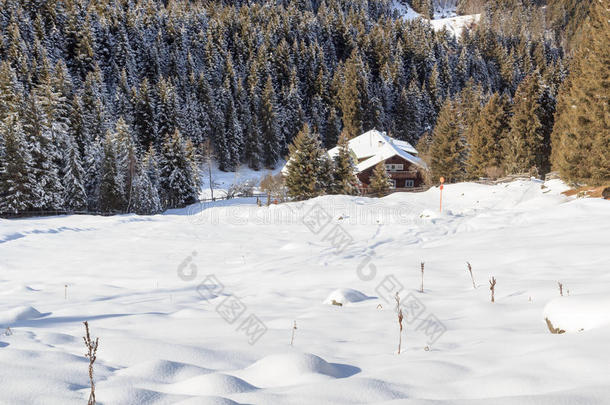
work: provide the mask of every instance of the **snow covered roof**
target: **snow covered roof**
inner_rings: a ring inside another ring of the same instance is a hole
[[[354,138],[349,141],[349,148],[356,156],[359,162],[356,165],[356,172],[359,173],[381,162],[394,156],[399,156],[415,165],[425,169],[427,167],[423,160],[416,156],[418,152],[415,149],[410,143],[392,138],[386,135],[386,133],[374,129]],[[327,152],[332,157],[338,154],[338,147],[334,147]]]

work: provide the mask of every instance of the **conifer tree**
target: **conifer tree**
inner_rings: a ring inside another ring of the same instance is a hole
[[[275,94],[271,77],[269,75],[264,87],[261,102],[260,120],[262,138],[263,160],[265,167],[269,168],[273,168],[280,156],[280,148],[279,131],[277,117],[277,110],[275,104]]]
[[[83,160],[83,168],[85,172],[85,187],[88,203],[88,209],[95,212],[100,210],[100,186],[102,178],[102,171],[105,153],[104,146],[104,138],[97,137],[86,145],[85,154]]]
[[[430,158],[431,174],[434,180],[444,176],[447,182],[455,182],[463,179],[465,170],[464,153],[463,125],[461,122],[462,118],[458,109],[457,103],[447,98],[443,104],[435,127],[433,131],[432,140],[430,147]]]
[[[140,143],[141,147],[147,149],[150,144],[160,144],[160,143],[157,137],[158,132],[155,117],[155,111],[156,107],[152,92],[149,87],[148,80],[144,79],[140,84],[139,90],[134,96],[136,100],[132,103],[135,105],[134,118],[134,131]],[[164,136],[171,134],[171,132],[166,132]],[[167,130],[171,130],[171,128],[163,128]]]
[[[478,117],[473,124],[468,139],[470,151],[467,162],[467,176],[472,179],[488,175],[487,170],[493,167],[500,169],[503,164],[503,160],[502,145],[505,141],[506,134],[508,129],[509,106],[505,98],[495,92],[481,111]]]
[[[335,192],[339,194],[352,195],[357,194],[357,188],[358,180],[355,175],[355,165],[351,150],[349,148],[349,135],[343,131],[339,138],[338,148],[338,152],[335,156],[334,163],[335,168],[334,173]]]
[[[547,137],[543,122],[541,120],[543,112],[540,102],[542,92],[539,74],[532,74],[525,78],[518,87],[513,101],[512,116],[510,122],[510,128],[505,145],[506,168],[509,173],[528,172],[535,167],[539,174],[544,174],[543,169],[548,166],[548,146],[550,141]]]
[[[117,162],[116,135],[108,131],[103,143],[103,157],[101,163],[101,167],[99,191],[99,206],[103,213],[111,213],[122,212],[125,206],[124,194],[124,184]]]
[[[160,186],[160,175],[159,164],[157,154],[155,148],[151,145],[148,150],[144,154],[142,161],[142,168],[143,170],[149,178],[153,187],[159,192]]]
[[[139,164],[138,153],[134,138],[130,128],[121,116],[117,122],[114,136],[116,144],[117,177],[120,177],[120,182],[123,186],[122,193],[122,197],[126,204],[126,211],[130,213],[132,199],[134,194],[134,183],[136,179]]]
[[[361,134],[362,131],[365,106],[363,105],[362,94],[365,89],[366,83],[363,78],[364,66],[362,59],[355,49],[348,60],[347,60],[343,69],[344,80],[340,88],[339,97],[342,115],[342,119],[344,128],[352,138]]]
[[[162,205],[165,207],[181,207],[194,202],[197,194],[198,186],[194,181],[195,177],[192,172],[193,164],[189,159],[186,144],[178,130],[175,130],[173,134],[167,136],[163,145],[160,169],[160,190]]]
[[[385,195],[389,192],[391,183],[390,182],[390,177],[386,169],[384,161],[382,161],[375,166],[370,180],[369,191],[378,197],[381,197]]]
[[[85,190],[85,173],[82,166],[80,154],[77,145],[72,137],[68,137],[64,154],[65,166],[63,170],[63,179],[62,177],[64,207],[69,210],[78,211],[82,211],[87,209],[87,198]]]
[[[304,124],[302,130],[298,133],[293,142],[289,147],[290,152],[285,179],[288,194],[292,199],[301,200],[312,198],[325,192],[321,187],[320,175],[322,170],[324,170],[323,161],[325,153],[321,147],[318,135],[311,132],[308,124]]]
[[[63,205],[62,196],[63,192],[59,174],[59,169],[57,162],[59,159],[59,154],[54,133],[54,124],[51,117],[47,114],[43,105],[42,97],[36,93],[32,93],[27,103],[27,108],[24,112],[23,128],[25,132],[30,149],[34,165],[34,174],[37,180],[37,199],[31,203],[35,207],[44,210],[54,210],[61,209]]]
[[[36,180],[34,173],[33,162],[26,140],[25,134],[21,125],[18,114],[12,113],[0,121],[0,213],[19,213],[31,209],[38,196]]]
[[[8,61],[2,61],[0,64],[0,120],[4,120],[9,115],[14,113],[19,110],[23,102],[22,87],[18,81],[14,70]]]
[[[610,105],[609,98],[610,78],[610,26],[607,0],[593,0],[590,4],[590,16],[584,23],[580,36],[582,40],[577,47],[569,75],[559,92],[555,125],[553,131],[553,168],[558,169],[563,179],[572,182],[582,182],[595,185],[602,184],[610,179]]]
[[[162,210],[161,204],[157,189],[145,169],[142,165],[138,165],[134,179],[133,186],[133,193],[130,210],[138,214],[145,215],[156,214]]]
[[[324,135],[324,142],[325,146],[329,148],[333,147],[337,144],[339,137],[341,133],[341,120],[337,114],[337,112],[334,107],[331,107]]]

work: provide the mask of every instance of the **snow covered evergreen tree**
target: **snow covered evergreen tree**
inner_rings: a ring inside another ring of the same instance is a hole
[[[34,163],[29,151],[24,130],[16,113],[12,113],[4,118],[0,123],[0,213],[18,213],[32,209],[38,197],[38,188],[37,181],[34,175]]]
[[[160,194],[163,207],[181,207],[185,205],[193,203],[196,199],[199,186],[195,181],[196,176],[192,172],[193,164],[190,160],[187,151],[186,144],[178,130],[175,130],[173,134],[167,136],[163,145],[160,168]]]
[[[124,188],[123,177],[120,172],[118,165],[116,145],[116,135],[108,131],[103,143],[103,156],[101,164],[101,170],[99,190],[99,208],[105,213],[115,213],[122,212],[126,206],[126,202],[124,198]]]
[[[272,80],[268,75],[262,94],[260,115],[261,119],[260,123],[261,127],[263,155],[263,162],[266,168],[273,168],[280,156],[280,146],[279,131],[277,117],[277,110],[275,104],[275,93]]]
[[[85,189],[85,172],[82,166],[81,160],[77,145],[72,137],[68,137],[64,154],[65,167],[63,169],[63,179],[62,177],[64,207],[68,210],[75,211],[83,211],[87,209],[87,197]]]

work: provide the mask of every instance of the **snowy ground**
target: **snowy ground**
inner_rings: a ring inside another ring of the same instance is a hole
[[[565,187],[559,182],[520,181],[501,185],[456,184],[444,187],[444,214],[438,214],[438,188],[419,194],[397,193],[382,199],[330,196],[304,202],[257,208],[251,200],[233,200],[198,206],[150,217],[130,215],[112,217],[70,216],[0,221],[0,404],[81,404],[86,401],[88,384],[82,321],[87,320],[101,343],[95,368],[97,400],[102,404],[337,404],[360,403],[443,404],[610,404],[610,322],[607,296],[610,289],[610,203],[604,200],[567,198],[559,194]],[[391,296],[400,286],[406,323],[401,355],[397,355],[398,327]],[[567,324],[565,334],[550,334],[544,320],[545,314]],[[490,303],[488,277],[497,278],[496,303]],[[424,294],[420,292],[420,262],[425,262]],[[473,288],[465,262],[470,261],[478,288]],[[563,282],[564,297],[559,297],[557,281]],[[578,313],[585,322],[581,328]]]
[[[285,163],[283,160],[276,164],[275,170],[269,170],[265,169],[257,171],[253,170],[244,165],[234,172],[224,172],[218,169],[216,165],[213,165],[211,176],[211,182],[214,189],[214,198],[225,197],[229,188],[233,185],[247,182],[251,182],[256,185],[255,191],[259,193],[258,186],[263,178],[270,173],[275,175],[281,170]],[[202,170],[201,180],[202,188],[199,197],[200,200],[210,199],[212,195],[210,188],[210,176],[205,166]]]
[[[465,27],[470,26],[477,23],[480,18],[480,14],[463,15],[458,16],[455,11],[455,4],[451,1],[438,3],[432,20],[423,19],[429,22],[434,30],[439,31],[445,28],[457,38],[460,38],[461,34]],[[405,20],[410,20],[422,17],[421,15],[412,9],[409,5],[398,0],[394,0],[392,5],[394,10]]]

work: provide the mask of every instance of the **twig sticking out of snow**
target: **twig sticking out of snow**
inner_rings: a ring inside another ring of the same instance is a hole
[[[424,291],[424,262],[421,262],[421,287],[420,292],[423,293]]]
[[[95,392],[95,387],[93,377],[93,365],[96,360],[96,355],[98,347],[99,342],[99,338],[96,338],[95,341],[92,341],[89,330],[89,326],[87,321],[83,322],[86,329],[86,334],[83,338],[86,345],[88,351],[85,355],[89,360],[89,377],[91,389],[90,394],[88,401],[88,405],[96,405]]]
[[[468,261],[467,263],[468,269],[470,274],[474,290],[475,288],[476,290],[476,286],[475,281],[473,275],[471,264]]]
[[[495,289],[496,281],[495,277],[491,276],[493,277],[489,280],[490,284],[491,296],[491,301],[492,303],[495,302]]]
[[[296,320],[295,320],[293,325],[292,332],[291,340],[290,345],[293,346],[294,339],[295,335],[295,332],[297,328]]]
[[[559,292],[560,292],[560,296],[563,296],[563,284],[560,282],[558,282]]]
[[[545,318],[545,319],[547,326],[551,333],[556,334],[562,334],[566,331],[559,328],[555,328],[552,324],[551,321],[547,318]]]
[[[402,353],[401,352],[401,346],[402,336],[403,324],[402,326],[403,315],[402,310],[400,304],[400,297],[397,291],[395,297],[397,308],[398,317],[399,329],[399,335],[398,354]]]

